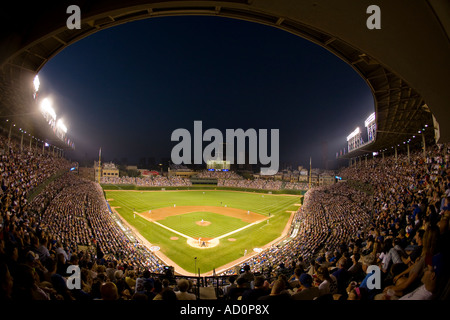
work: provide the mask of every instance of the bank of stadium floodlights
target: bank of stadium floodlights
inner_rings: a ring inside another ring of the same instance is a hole
[[[75,148],[74,142],[66,135],[68,130],[62,118],[57,119],[57,116],[54,108],[53,107],[53,102],[50,97],[46,97],[42,99],[43,100],[39,99],[39,94],[40,82],[37,74],[33,80],[34,90],[33,96],[36,101],[40,100],[39,105],[39,109],[42,115],[57,137],[66,144],[73,149]]]

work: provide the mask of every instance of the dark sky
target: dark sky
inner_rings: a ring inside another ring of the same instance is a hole
[[[327,142],[328,158],[333,160],[336,153],[346,145],[346,136],[358,126],[364,131],[364,121],[374,110],[373,96],[365,82],[350,66],[320,46],[281,30],[259,24],[217,17],[189,17],[154,18],[125,24],[98,32],[68,47],[46,64],[39,74],[41,83],[40,96],[52,95],[57,115],[63,118],[76,145],[76,151],[70,155],[77,160],[96,158],[101,147],[104,160],[128,158],[129,163],[137,163],[141,157],[169,157],[175,142],[171,142],[171,132],[178,128],[185,128],[192,132],[194,119],[203,121],[203,129],[218,128],[225,134],[225,129],[280,129],[280,163],[309,166],[309,157],[313,158],[313,167],[322,167],[322,142]]]

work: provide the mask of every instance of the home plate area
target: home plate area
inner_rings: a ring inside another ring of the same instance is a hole
[[[203,238],[199,237],[201,238],[188,238],[187,241],[188,244],[193,247],[201,249],[211,248],[217,246],[219,243],[219,239],[217,238]]]

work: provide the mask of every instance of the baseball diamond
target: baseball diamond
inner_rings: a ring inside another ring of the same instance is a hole
[[[176,272],[191,274],[199,270],[194,270],[193,257],[198,257],[196,266],[204,274],[210,274],[213,269],[218,270],[237,263],[252,256],[255,248],[267,248],[272,244],[282,239],[289,229],[291,219],[298,208],[301,196],[285,195],[275,195],[256,193],[229,191],[141,191],[105,190],[108,201],[115,212],[122,218],[124,222],[134,230],[141,242],[149,246],[157,246],[161,249],[155,253],[162,261],[173,266]]]

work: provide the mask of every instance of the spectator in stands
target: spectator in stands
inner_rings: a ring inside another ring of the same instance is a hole
[[[228,279],[229,285],[225,286],[223,289],[223,294],[225,298],[228,298],[230,290],[233,288],[237,287],[237,284],[235,283],[236,279],[237,278],[233,275],[232,275],[228,277]]]
[[[351,277],[352,278],[358,281],[362,280],[365,276],[365,275],[362,269],[362,264],[360,261],[361,258],[359,253],[355,253],[351,256],[352,264],[349,268],[348,271],[350,273]]]
[[[423,248],[421,257],[417,259],[415,263],[408,268],[397,276],[394,281],[401,277],[405,274],[406,279],[399,284],[389,286],[384,289],[384,293],[390,290],[394,291],[396,296],[400,297],[411,291],[412,289],[417,287],[418,282],[422,278],[423,272],[426,266],[426,261],[439,252],[437,252],[438,247],[438,241],[440,233],[437,226],[430,226],[425,232],[423,242]]]
[[[320,283],[318,287],[320,291],[321,295],[332,295],[337,293],[338,291],[338,285],[337,280],[334,276],[329,274],[328,268],[323,266],[321,266],[317,269],[316,274],[318,279]]]
[[[117,287],[113,282],[107,281],[109,282],[106,282],[102,283],[100,288],[101,296],[102,300],[111,301],[118,300],[119,298]]]
[[[249,265],[245,265],[243,268],[244,272],[240,274],[237,280],[242,279],[244,279],[246,283],[246,284],[249,288],[251,282],[254,281],[254,275],[251,271],[251,269]]]
[[[277,280],[273,282],[272,288],[270,294],[263,296],[259,297],[258,300],[269,301],[284,301],[291,300],[291,296],[290,295],[285,289],[286,289],[285,284],[282,280]]]
[[[180,279],[177,283],[177,284],[179,291],[175,292],[178,300],[196,300],[196,298],[195,294],[187,292],[190,287],[190,284],[188,280],[186,279]]]
[[[289,278],[289,282],[292,287],[297,287],[299,284],[300,277],[303,272],[304,274],[304,272],[303,268],[299,267],[297,267],[296,269],[295,267],[294,274]]]
[[[400,297],[399,300],[431,300],[436,293],[439,288],[439,281],[442,277],[444,273],[444,258],[442,254],[438,254],[433,256],[431,264],[427,264],[426,268],[421,279],[422,285],[418,287],[413,291]],[[386,299],[386,293],[385,295],[379,299]]]
[[[292,295],[292,299],[295,300],[313,300],[321,295],[321,293],[318,287],[314,286],[313,285],[313,279],[310,274],[304,273],[300,275],[300,285],[299,289],[296,293]]]
[[[356,282],[353,282],[353,281],[348,285],[347,290],[347,300],[366,300],[367,298],[367,290],[364,288],[358,287]]]
[[[177,299],[177,297],[174,291],[170,288],[169,289],[163,290],[163,292],[161,294],[161,300],[168,301],[176,301]]]
[[[238,300],[240,296],[241,297],[244,292],[244,291],[248,289],[248,281],[247,279],[243,277],[239,277],[236,281],[237,286],[233,288],[230,289],[228,295],[227,295],[229,300]]]
[[[254,301],[258,300],[259,297],[270,294],[270,291],[263,276],[256,276],[253,284],[254,288],[245,290],[242,295],[242,300],[245,301]]]
[[[338,261],[337,265],[338,269],[334,272],[331,274],[336,278],[337,282],[337,293],[341,294],[345,294],[351,275],[348,271],[346,267],[347,263],[347,259],[345,257],[341,257]]]

